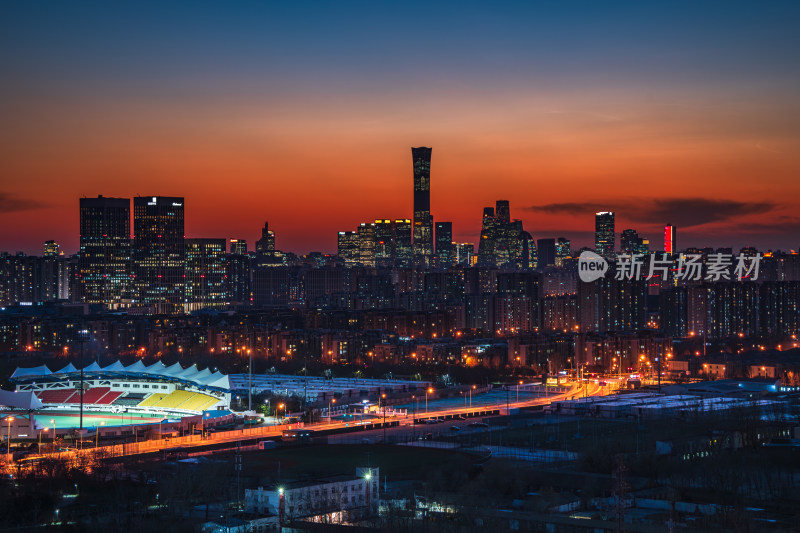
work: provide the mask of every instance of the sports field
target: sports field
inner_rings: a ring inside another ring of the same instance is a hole
[[[84,411],[83,418],[83,427],[90,428],[97,426],[117,426],[158,422],[167,417],[159,415],[152,415],[141,413],[132,414],[128,413],[116,413],[97,411]],[[57,429],[79,427],[79,411],[52,410],[36,412],[33,417],[40,426],[52,428],[54,422]]]

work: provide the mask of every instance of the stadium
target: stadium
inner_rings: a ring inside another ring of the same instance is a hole
[[[167,424],[186,427],[187,422],[213,425],[233,417],[229,410],[231,394],[229,377],[225,374],[207,369],[199,370],[196,365],[185,368],[178,363],[168,366],[159,361],[147,367],[141,360],[125,367],[119,360],[103,368],[95,361],[81,370],[70,364],[54,372],[46,365],[30,368],[16,368],[10,379],[17,389],[13,392],[4,391],[0,398],[0,404],[6,407],[3,412],[3,426],[8,420],[8,430],[2,432],[5,438],[9,433],[12,438],[36,438],[41,432],[51,428],[54,433],[67,433],[81,425],[80,407],[83,403],[82,423],[84,430],[102,427],[102,436],[125,436],[133,433],[133,426],[159,424],[159,428]],[[81,402],[81,373],[83,377],[83,397]]]

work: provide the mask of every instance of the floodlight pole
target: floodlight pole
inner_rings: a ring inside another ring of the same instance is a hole
[[[84,398],[84,349],[85,337],[83,331],[79,332],[81,345],[80,358],[80,408],[79,427],[82,431],[83,427],[83,420]]]

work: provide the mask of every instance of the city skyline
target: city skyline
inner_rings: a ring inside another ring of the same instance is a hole
[[[424,22],[417,21],[415,9],[350,4],[306,11],[302,6],[265,6],[244,12],[206,4],[151,6],[34,7],[17,4],[5,11],[0,65],[8,75],[0,87],[0,113],[8,124],[1,136],[5,180],[0,192],[1,250],[38,253],[44,240],[55,239],[67,253],[78,250],[78,220],[74,208],[76,197],[185,196],[188,236],[256,239],[265,219],[279,235],[278,248],[299,253],[336,250],[336,233],[370,220],[413,218],[407,146],[436,147],[430,202],[437,220],[453,221],[453,240],[474,242],[481,229],[480,209],[497,198],[509,198],[533,239],[565,236],[577,246],[592,246],[592,213],[614,210],[618,230],[631,228],[657,243],[667,222],[680,228],[682,246],[718,246],[796,249],[799,223],[790,201],[798,196],[796,95],[800,89],[796,55],[799,6],[782,2],[767,9],[743,3],[729,3],[724,11],[697,2],[661,7],[577,2],[569,5],[513,4],[489,16],[477,6],[427,5]]]

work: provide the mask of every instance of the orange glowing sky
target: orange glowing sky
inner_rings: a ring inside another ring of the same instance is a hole
[[[526,4],[483,25],[479,8],[428,14],[439,22],[450,21],[441,32],[431,23],[416,30],[424,54],[412,46],[396,14],[357,8],[373,25],[333,31],[348,20],[345,12],[294,11],[217,13],[210,6],[174,8],[149,27],[136,26],[136,16],[148,19],[146,7],[130,8],[123,18],[113,8],[96,6],[84,29],[58,25],[54,13],[22,8],[3,17],[0,67],[11,75],[0,82],[0,162],[0,250],[40,253],[42,241],[56,238],[69,254],[77,250],[79,196],[185,196],[187,236],[245,238],[252,247],[266,219],[277,233],[277,247],[296,252],[335,251],[336,232],[376,218],[411,218],[412,191],[411,146],[432,146],[432,210],[436,220],[453,220],[455,240],[475,242],[482,208],[504,198],[535,238],[566,236],[578,245],[590,245],[594,210],[616,210],[618,231],[634,227],[659,247],[663,223],[678,225],[678,247],[710,245],[798,248],[796,204],[800,191],[800,86],[797,66],[797,8],[763,14],[742,8],[720,20],[705,10],[695,30],[627,31],[620,21],[657,23],[666,13],[645,10],[586,13],[586,20],[531,38],[530,27],[514,24],[521,12],[548,28],[565,13],[548,13]],[[758,46],[737,44],[742,27],[760,39]],[[706,34],[700,31],[714,20],[717,25]],[[698,11],[679,19],[697,19]]]

